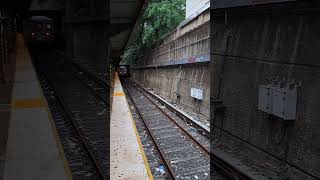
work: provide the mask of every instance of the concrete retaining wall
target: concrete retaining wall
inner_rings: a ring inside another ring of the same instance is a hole
[[[293,179],[311,179],[320,178],[320,94],[320,63],[318,59],[320,55],[320,24],[319,26],[320,16],[319,12],[307,13],[290,13],[285,10],[274,10],[263,13],[246,14],[228,13],[228,22],[230,29],[229,44],[226,51],[227,36],[228,32],[225,23],[225,15],[211,17],[212,21],[211,26],[211,59],[211,96],[216,98],[220,88],[221,98],[226,108],[223,114],[224,118],[212,122],[216,127],[221,128],[225,131],[215,130],[217,137],[224,143],[232,148],[241,150],[250,149],[246,154],[249,159],[260,159],[259,155],[268,153],[279,162],[285,162]],[[270,83],[270,79],[278,76],[278,78],[294,79],[302,82],[302,87],[298,97],[298,105],[297,120],[290,122],[285,122],[257,110],[258,96],[258,85]],[[220,74],[223,74],[222,85],[219,89]],[[263,159],[264,163],[269,160]],[[239,137],[242,141],[237,140]],[[233,135],[228,135],[227,132]]]
[[[172,102],[178,105],[178,107],[185,111],[195,118],[200,118],[199,120],[209,125],[209,99],[210,95],[209,84],[210,74],[209,70],[210,60],[210,22],[209,24],[210,16],[209,9],[193,19],[183,23],[174,31],[170,34],[160,43],[151,49],[146,51],[145,55],[140,64],[134,66],[132,72],[132,78],[137,82],[158,92],[163,98]],[[191,97],[190,92],[192,87],[204,89],[203,100],[197,100]],[[181,97],[176,97],[178,93]]]
[[[171,102],[177,104],[178,108],[182,109],[196,118],[198,117],[197,114],[200,114],[200,118],[208,120],[210,108],[209,103],[210,89],[209,91],[210,81],[209,62],[205,63],[201,63],[177,66],[171,66],[156,68],[134,69],[132,72],[132,78],[140,84],[150,88],[157,92],[160,95]],[[204,100],[200,101],[195,99],[190,96],[190,91],[191,87],[202,87],[204,90]],[[177,99],[177,93],[181,95],[181,97]]]

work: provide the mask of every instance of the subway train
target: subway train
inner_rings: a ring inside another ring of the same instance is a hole
[[[26,40],[28,44],[33,45],[47,45],[49,46],[54,44],[55,40],[55,34],[54,23],[53,19],[50,18],[45,16],[31,16],[24,24],[24,35]]]
[[[130,75],[130,71],[129,70],[130,66],[128,65],[119,65],[118,70],[118,75],[121,77],[129,77]]]

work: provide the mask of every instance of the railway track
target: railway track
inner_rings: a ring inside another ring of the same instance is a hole
[[[102,171],[100,167],[96,161],[93,153],[92,153],[88,144],[74,119],[75,119],[72,114],[58,94],[55,92],[51,82],[46,78],[42,77],[42,83],[44,87],[44,91],[46,96],[51,98],[47,98],[49,106],[57,127],[60,136],[62,140],[63,147],[69,163],[69,166],[73,174],[74,179],[81,179],[85,177],[93,179],[105,179]]]
[[[106,95],[101,95],[108,90],[106,88],[104,91],[99,83],[87,74],[61,60],[48,58],[48,55],[44,55],[39,62],[39,57],[34,60],[39,78],[46,97],[60,138],[64,149],[65,155],[72,173],[74,179],[98,179],[104,180],[109,178],[109,160],[108,156],[109,145],[107,133],[108,131],[107,112]]]
[[[209,132],[204,128],[187,117],[183,114],[177,111],[153,94],[142,87],[138,85],[137,85],[142,91],[149,95],[150,99],[151,100],[159,106],[163,106],[167,107],[161,109],[170,116],[175,118],[174,119],[181,127],[181,128],[186,130],[190,134],[198,141],[200,142],[200,144],[204,145],[207,152],[208,153],[210,153],[211,162],[212,164],[211,168],[216,168],[220,170],[226,176],[230,179],[232,179],[239,180],[237,179],[246,180],[255,179],[255,177],[251,176],[251,175],[244,172],[215,154],[215,153],[210,151],[209,148],[210,149],[207,143],[206,143],[210,137],[210,132]],[[214,173],[213,169],[211,172]],[[175,117],[179,116],[180,118]]]
[[[89,74],[93,75],[93,78],[99,79],[99,81],[103,81],[103,83],[110,87],[110,77],[106,71],[106,64],[101,62],[91,63],[88,62],[88,60],[82,59],[78,59],[76,60],[72,60],[73,64],[79,68],[85,71]]]
[[[123,83],[126,90],[126,93],[129,98],[130,102],[135,109],[138,117],[141,121],[158,156],[157,160],[158,162],[153,168],[157,167],[160,164],[165,166],[166,175],[163,179],[210,179],[210,154],[208,153],[209,145],[209,141],[203,138],[200,140],[200,135],[196,141],[195,137],[196,131],[192,135],[183,127],[177,122],[178,116],[170,114],[163,109],[151,96],[147,94],[140,88],[129,81]],[[217,172],[215,175],[215,179],[226,179],[225,177]],[[199,144],[201,140],[203,144]]]
[[[165,103],[143,88],[127,80],[123,80],[126,89],[126,93],[129,98],[129,102],[132,106],[133,115],[137,114],[138,120],[142,122],[144,127],[142,131],[142,134],[145,130],[149,136],[149,145],[151,140],[155,149],[157,149],[157,154],[159,154],[159,158],[157,159],[158,163],[151,163],[154,164],[164,163],[168,169],[171,179],[206,179],[208,176],[201,176],[201,174],[205,175],[209,172],[192,169],[185,171],[179,172],[179,169],[170,168],[174,167],[172,163],[172,157],[164,150],[160,149],[164,147],[161,143],[161,139],[162,139],[175,145],[177,141],[183,141],[178,135],[170,131],[179,130],[184,140],[187,140],[194,146],[198,148],[194,149],[184,150],[180,154],[182,155],[180,161],[188,161],[189,156],[198,156],[202,151],[203,156],[209,157],[212,164],[210,173],[211,179],[252,179],[251,177],[227,162],[223,159],[217,156],[212,152],[210,152],[209,132],[195,124],[190,124],[191,120],[188,121],[181,113],[177,112],[172,108],[165,106]],[[151,126],[157,126],[159,125],[163,132],[159,133]],[[158,135],[165,135],[164,138],[159,138]],[[181,176],[184,172],[188,172],[185,176]],[[180,149],[179,145],[172,148]],[[198,162],[196,157],[194,162]],[[141,123],[137,122],[139,127]],[[176,162],[175,158],[173,162]],[[196,172],[198,173],[191,173]]]
[[[105,104],[102,105],[106,105],[106,108],[109,109],[110,105],[108,96],[110,93],[110,88],[109,84],[100,78],[90,72],[83,67],[73,62],[72,61],[73,71],[78,80],[85,86],[89,89]]]

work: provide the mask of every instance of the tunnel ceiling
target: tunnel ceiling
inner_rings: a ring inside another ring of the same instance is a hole
[[[10,11],[11,11],[12,14],[18,13],[22,13],[23,14],[28,12],[28,9],[32,0],[0,0],[0,9],[6,9]]]
[[[110,37],[111,45],[111,55],[113,59],[119,61],[120,56],[124,49],[126,45],[132,31],[139,16],[143,11],[142,7],[146,4],[146,0],[111,0],[110,5],[110,20],[112,32],[111,39]]]

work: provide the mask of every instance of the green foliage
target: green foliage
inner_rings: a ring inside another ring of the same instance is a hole
[[[162,0],[164,1],[151,3],[146,10],[143,19],[144,17],[144,26],[142,40],[143,44],[144,44],[149,47],[159,40],[163,39],[167,34],[181,22],[184,18],[184,8],[185,0]]]
[[[145,49],[151,47],[159,41],[163,39],[175,28],[179,25],[179,23],[183,21],[185,17],[185,0],[153,0],[149,5],[145,11],[144,15],[140,21],[138,29],[136,34],[134,34],[129,43],[127,48],[124,53],[123,57],[123,61],[127,63],[131,62],[135,62],[143,56]]]

